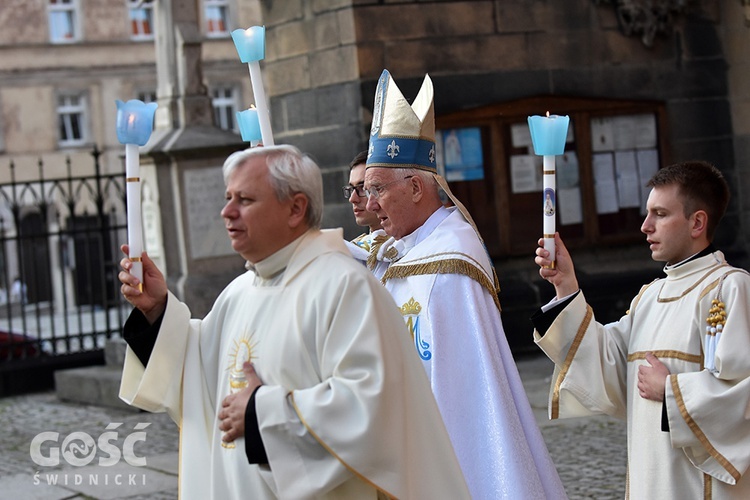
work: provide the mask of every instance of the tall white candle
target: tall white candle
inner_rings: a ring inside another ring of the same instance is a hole
[[[142,226],[141,205],[141,187],[139,167],[139,146],[136,144],[125,144],[126,182],[127,208],[127,227],[129,251],[129,257],[132,263],[131,274],[138,278],[139,282],[139,289],[142,290],[143,272],[142,262],[143,244]]]
[[[262,141],[264,146],[274,146],[274,141],[271,127],[270,116],[260,69],[259,60],[248,62],[249,71],[251,79],[251,83],[255,100],[255,104],[258,111],[258,116],[261,132]]]
[[[554,239],[556,228],[556,188],[555,155],[543,155],[543,191],[544,195],[543,224],[543,229],[544,247],[550,254],[549,258],[553,261],[550,267],[554,269],[555,255],[555,239]]]

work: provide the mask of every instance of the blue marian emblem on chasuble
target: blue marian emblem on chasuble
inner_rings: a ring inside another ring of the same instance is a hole
[[[421,305],[412,297],[400,307],[400,312],[405,317],[406,325],[412,337],[419,355],[421,359],[426,361],[431,359],[432,355],[430,348],[430,344],[423,340],[421,337],[419,321],[419,314],[421,311]]]

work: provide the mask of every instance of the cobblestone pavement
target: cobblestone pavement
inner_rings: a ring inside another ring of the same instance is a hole
[[[60,402],[53,392],[41,393],[0,399],[0,420],[4,428],[0,436],[0,498],[61,500],[66,499],[146,499],[169,500],[177,498],[176,476],[178,437],[177,428],[165,414],[154,414]],[[545,440],[570,498],[603,500],[624,498],[626,466],[626,439],[624,423],[607,417],[598,417],[551,421],[545,416],[551,364],[546,358],[525,358],[518,361],[518,367]],[[130,467],[122,461],[113,467],[96,465],[112,457],[98,445],[96,456],[87,458],[89,465],[72,467],[63,456],[67,436],[80,442],[84,432],[97,441],[104,432],[118,432],[110,442],[116,449],[125,450],[127,437],[145,425],[146,438],[136,441],[133,447],[133,456],[147,458],[147,467]],[[59,449],[59,464],[40,466],[31,460],[30,445],[35,436],[44,431],[59,433],[41,446],[40,454],[45,457],[55,456],[54,447]]]

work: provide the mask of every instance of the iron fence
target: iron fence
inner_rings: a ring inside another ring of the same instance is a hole
[[[120,258],[119,243],[126,241],[125,174],[101,174],[100,151],[95,147],[91,153],[93,161],[91,166],[76,165],[76,174],[85,171],[90,175],[74,175],[70,158],[66,159],[64,178],[45,178],[45,164],[39,159],[38,173],[33,181],[16,182],[16,166],[10,162],[10,182],[0,184],[0,395],[23,392],[25,388],[50,383],[54,369],[103,363],[103,348],[107,339],[118,336],[129,307],[119,293],[118,264]]]

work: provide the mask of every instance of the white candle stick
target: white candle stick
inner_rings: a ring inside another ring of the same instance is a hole
[[[261,132],[262,141],[264,146],[273,146],[274,144],[270,120],[270,116],[260,69],[259,61],[256,60],[248,62],[249,70],[253,92],[255,99],[256,108],[258,109],[258,116]]]
[[[139,280],[139,289],[143,291],[143,269],[141,260],[143,249],[142,223],[141,210],[141,187],[139,167],[139,146],[136,144],[125,144],[126,180],[127,210],[127,227],[129,251],[129,257],[132,263],[132,267],[130,273]]]
[[[556,208],[556,188],[555,155],[543,155],[543,172],[544,202],[543,229],[544,247],[549,253],[549,258],[552,262],[551,268],[555,268],[555,254]]]

